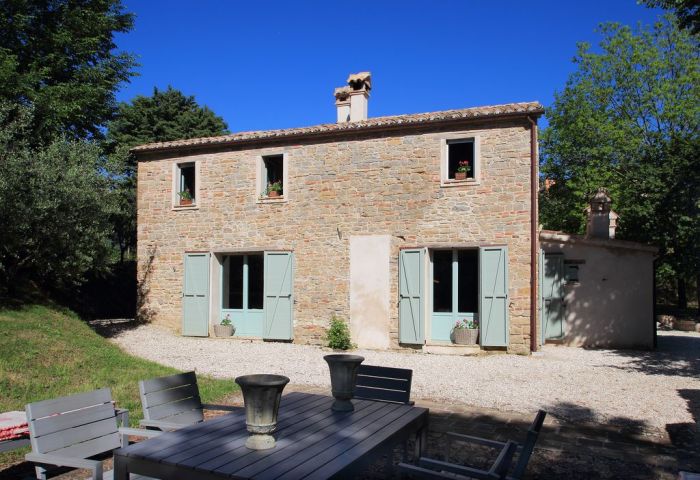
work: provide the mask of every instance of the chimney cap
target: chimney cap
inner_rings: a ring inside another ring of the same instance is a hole
[[[354,90],[359,90],[366,89],[367,91],[371,90],[371,72],[366,71],[354,74],[350,74],[347,80],[348,85]]]
[[[350,95],[351,89],[349,86],[342,86],[344,87],[339,87],[335,88],[334,93],[335,98],[339,101],[343,101],[348,99]]]

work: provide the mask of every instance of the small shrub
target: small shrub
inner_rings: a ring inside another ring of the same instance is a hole
[[[330,327],[327,333],[328,347],[335,349],[347,350],[353,347],[350,334],[349,328],[345,321],[334,316],[330,319]]]

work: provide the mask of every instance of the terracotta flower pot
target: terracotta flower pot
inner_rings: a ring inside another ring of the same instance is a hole
[[[271,434],[276,430],[279,407],[282,391],[290,380],[287,376],[263,374],[256,374],[237,377],[235,381],[241,388],[243,396],[246,415],[246,426],[250,434],[245,444],[249,449],[258,450],[265,450],[275,447],[275,439]]]
[[[189,199],[181,198],[179,204],[179,205],[184,206],[188,206],[193,204],[193,200],[191,199]]]
[[[455,180],[465,180],[467,177],[467,173],[465,172],[455,172]]]
[[[356,355],[342,354],[334,354],[324,356],[324,360],[328,363],[331,377],[332,395],[336,399],[331,408],[336,411],[353,411],[354,407],[351,401],[354,395],[357,374],[360,364],[364,361],[364,357]]]
[[[272,197],[280,197],[280,192],[273,190],[269,192],[268,193],[268,197],[274,198]]]
[[[479,329],[454,328],[453,333],[453,340],[455,344],[466,345],[476,345],[478,342]]]

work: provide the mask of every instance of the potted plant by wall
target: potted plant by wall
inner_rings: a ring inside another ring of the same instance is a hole
[[[225,318],[222,319],[219,325],[214,325],[214,331],[216,337],[228,337],[232,336],[235,331],[235,329],[230,318],[230,314],[227,314]]]
[[[459,162],[457,170],[455,174],[455,180],[464,180],[468,177],[467,176],[471,169],[471,166],[470,166],[468,161],[464,160]]]
[[[283,190],[281,181],[277,181],[269,184],[267,188],[267,193],[268,197],[280,197],[282,193]]]
[[[479,333],[478,321],[474,319],[469,320],[465,318],[456,322],[454,329],[453,327],[452,338],[454,343],[462,345],[477,345]]]
[[[182,206],[192,205],[193,203],[193,198],[188,188],[183,191],[179,192],[178,194],[180,198],[179,204]]]

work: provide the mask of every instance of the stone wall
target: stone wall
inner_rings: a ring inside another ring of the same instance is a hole
[[[183,253],[189,251],[293,250],[295,254],[294,305],[294,342],[318,344],[332,314],[349,317],[349,237],[361,235],[390,235],[391,317],[389,323],[392,348],[398,348],[398,311],[396,307],[399,248],[414,246],[453,246],[508,245],[509,260],[510,352],[529,351],[530,187],[530,135],[527,120],[495,122],[453,132],[436,129],[386,134],[345,135],[331,140],[250,147],[220,147],[218,151],[195,152],[185,156],[181,154],[142,156],[138,168],[138,241],[139,279],[145,283],[143,307],[157,323],[180,330]],[[441,139],[465,135],[480,134],[480,185],[442,187],[440,179]],[[256,167],[259,156],[285,153],[289,168],[284,203],[261,203],[256,193]],[[198,161],[200,186],[197,209],[177,211],[172,206],[173,163]]]

